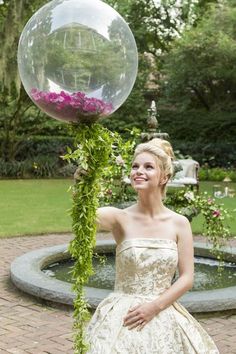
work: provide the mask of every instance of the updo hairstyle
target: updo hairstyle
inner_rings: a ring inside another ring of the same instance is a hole
[[[162,172],[163,172],[164,176],[168,178],[167,183],[169,179],[173,176],[174,172],[174,167],[173,162],[175,158],[173,150],[171,144],[166,140],[161,139],[157,138],[154,138],[148,142],[139,144],[135,149],[134,156],[134,158],[141,153],[145,152],[149,152],[157,158],[157,161],[160,166]],[[161,186],[162,188],[162,195],[165,196],[166,184],[165,184]]]

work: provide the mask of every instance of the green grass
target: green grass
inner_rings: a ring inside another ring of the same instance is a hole
[[[57,232],[58,233],[71,231],[71,220],[68,211],[72,205],[71,194],[66,191],[73,182],[72,180],[62,179],[51,179],[47,180],[0,180],[0,237],[9,236],[28,235]],[[232,235],[236,235],[236,212],[232,210],[236,209],[236,197],[219,199],[219,203],[224,203],[227,208],[231,211],[233,218],[229,223]],[[202,216],[193,219],[192,226],[194,233],[201,233],[202,229]],[[212,195],[212,189],[215,182],[201,182],[200,187],[201,191],[207,190]],[[236,183],[230,185],[236,190]]]
[[[71,222],[68,210],[71,206],[71,195],[67,192],[68,188],[73,182],[70,180],[52,180],[4,180],[0,181],[0,237],[5,236],[10,236],[59,232],[67,232],[71,230]]]

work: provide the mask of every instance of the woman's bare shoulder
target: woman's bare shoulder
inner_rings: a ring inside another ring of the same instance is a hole
[[[134,204],[128,207],[123,209],[123,213],[125,214],[126,213],[135,213],[137,210],[137,204]]]
[[[191,225],[187,217],[178,213],[172,211],[172,219],[175,226],[176,233],[177,239],[178,244],[184,244],[182,243],[189,245],[189,247],[191,246],[193,237],[192,234]]]
[[[106,216],[111,217],[116,217],[122,214],[122,209],[116,208],[118,207],[108,206],[103,206],[105,207],[101,207],[97,209],[97,213],[98,215],[106,217]]]
[[[182,226],[190,224],[188,218],[183,215],[176,212],[170,209],[167,209],[167,210],[169,214],[172,219],[177,225]]]
[[[119,221],[119,220],[123,213],[123,210],[112,206],[104,206],[106,207],[101,207],[97,209],[97,224],[100,230],[103,230],[112,231],[114,227]]]

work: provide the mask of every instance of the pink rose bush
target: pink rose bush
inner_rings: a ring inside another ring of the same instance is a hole
[[[84,92],[78,92],[70,94],[63,91],[59,92],[61,93],[40,91],[34,87],[30,92],[31,97],[35,103],[47,113],[57,119],[69,121],[78,122],[90,121],[92,122],[96,120],[100,117],[106,116],[112,112],[113,107],[111,103],[107,103],[100,99],[95,98],[86,96]]]

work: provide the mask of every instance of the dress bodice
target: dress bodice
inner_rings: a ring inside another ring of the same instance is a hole
[[[171,282],[175,273],[178,261],[178,251],[176,242],[170,239],[150,238],[134,238],[130,239],[127,239],[120,243],[116,248],[116,274],[114,291],[128,294],[159,295],[171,286]]]

